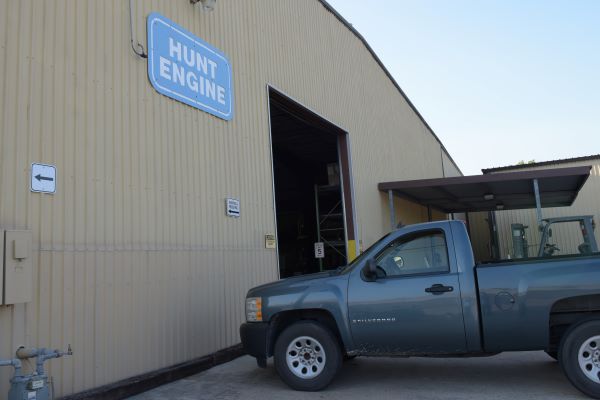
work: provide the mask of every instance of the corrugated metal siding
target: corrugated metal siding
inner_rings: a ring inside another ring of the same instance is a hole
[[[0,228],[32,230],[34,237],[35,294],[33,302],[0,308],[0,357],[9,357],[18,345],[62,347],[72,344],[75,356],[50,363],[59,397],[207,354],[238,342],[237,327],[243,319],[243,298],[248,288],[277,278],[276,252],[264,249],[264,234],[275,233],[266,84],[271,84],[350,132],[359,237],[366,247],[389,228],[388,199],[375,188],[378,181],[442,176],[440,147],[359,40],[317,1],[269,0],[219,1],[213,13],[204,13],[184,0],[135,0],[134,16],[137,40],[146,43],[145,18],[151,11],[158,11],[227,53],[233,66],[236,116],[228,123],[158,94],[147,81],[146,61],[134,55],[129,44],[128,1],[65,1],[0,0]],[[30,194],[28,184],[30,162],[56,164],[58,173],[56,195]],[[230,220],[224,216],[224,197],[235,196],[242,201],[242,218]],[[0,370],[0,393],[7,393],[8,368]]]
[[[442,150],[441,154],[444,172],[444,177],[449,177],[460,176],[464,175],[462,173],[450,158],[447,153]]]
[[[600,160],[586,160],[572,163],[562,163],[558,165],[546,165],[526,169],[547,169],[561,167],[592,166],[590,176],[580,192],[573,205],[569,207],[542,208],[543,218],[547,218],[580,215],[594,215],[595,222],[600,225]],[[540,232],[536,228],[536,218],[535,209],[529,210],[510,210],[496,212],[501,257],[506,258],[512,251],[511,223],[523,223],[529,227],[526,232],[530,256],[535,256],[539,247],[540,239]],[[582,242],[582,236],[577,223],[558,224],[553,227],[553,236],[550,242],[557,244],[561,251],[557,254],[578,254],[578,247]],[[596,236],[600,238],[600,233],[596,229]],[[523,170],[515,168],[514,171]]]
[[[468,214],[470,238],[472,243],[473,251],[476,261],[483,261],[491,259],[491,249],[490,234],[488,222],[488,212],[473,212]]]
[[[579,161],[567,163],[551,164],[536,167],[516,168],[504,172],[582,166],[592,166],[590,176],[572,206],[568,207],[542,208],[543,218],[582,215],[594,215],[595,222],[600,225],[600,159]],[[529,226],[526,232],[529,248],[529,256],[536,256],[539,248],[540,238],[540,233],[537,229],[536,209],[526,209],[524,210],[516,210],[496,211],[496,218],[500,251],[500,257],[505,258],[513,254],[511,230],[511,223],[522,223]],[[561,250],[558,254],[578,254],[578,247],[582,242],[582,236],[577,223],[554,225],[553,230],[553,236],[550,243],[556,243]],[[478,259],[488,259],[488,248],[489,234],[474,234],[474,249]],[[471,225],[487,229],[487,213],[469,213]],[[596,236],[600,238],[600,234],[596,229]]]

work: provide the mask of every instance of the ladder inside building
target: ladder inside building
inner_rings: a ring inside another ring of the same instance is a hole
[[[319,265],[321,272],[324,268],[331,269],[347,264],[344,216],[344,210],[340,185],[315,185],[315,200],[317,227],[317,242],[322,242],[324,246],[325,252],[324,257],[319,259]]]

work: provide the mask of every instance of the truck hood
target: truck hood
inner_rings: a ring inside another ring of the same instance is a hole
[[[291,277],[265,284],[250,289],[247,296],[250,297],[270,296],[291,291],[296,292],[314,284],[320,284],[327,280],[334,278],[338,278],[341,275],[336,271],[328,271],[292,277]]]
[[[325,272],[289,278],[274,282],[251,289],[248,293],[248,297],[260,297],[262,301],[262,309],[263,321],[270,321],[273,316],[279,313],[291,310],[316,309],[327,311],[337,319],[343,322],[347,302],[346,298],[349,274],[341,274],[337,271]]]

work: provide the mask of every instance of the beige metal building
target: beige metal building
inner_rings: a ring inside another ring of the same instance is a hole
[[[360,35],[323,0],[219,0],[211,13],[187,0],[47,0],[0,0],[0,229],[5,231],[5,269],[0,317],[0,357],[8,359],[19,345],[74,349],[74,356],[50,362],[57,397],[73,394],[213,353],[239,343],[238,328],[243,319],[245,293],[250,287],[288,275],[334,266],[317,264],[312,254],[317,229],[339,230],[330,264],[354,258],[361,245],[367,247],[390,228],[386,195],[376,190],[379,181],[461,175],[450,155]],[[234,114],[228,121],[159,93],[148,80],[148,60],[134,53],[148,53],[146,18],[155,11],[226,54],[231,64]],[[333,228],[314,227],[321,187],[331,189],[339,204],[318,212],[337,214]],[[426,208],[397,199],[398,219],[408,224],[428,219]],[[226,215],[226,198],[239,201],[239,217]],[[10,369],[0,370],[0,394],[7,393]],[[301,210],[295,199],[308,206]]]
[[[543,208],[543,218],[592,215],[596,224],[600,222],[600,155],[593,155],[581,157],[494,168],[484,169],[482,173],[487,174],[568,167],[574,167],[591,166],[590,176],[579,193],[574,203],[568,207]],[[540,243],[540,232],[537,228],[537,218],[535,209],[495,211],[496,229],[498,252],[499,257],[503,259],[514,257],[511,225],[517,223],[526,224],[525,237],[527,239],[530,256],[535,256]],[[487,213],[469,213],[469,222],[476,260],[490,260],[492,253],[492,236],[488,221],[490,217]],[[578,247],[581,243],[582,236],[578,222],[573,222],[554,226],[552,242],[558,244],[561,254],[578,254]],[[600,232],[596,230],[595,234],[599,238]]]

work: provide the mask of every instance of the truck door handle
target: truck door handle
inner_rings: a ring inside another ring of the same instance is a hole
[[[425,289],[425,292],[435,294],[433,295],[438,295],[442,294],[446,292],[452,292],[454,287],[450,286],[445,286],[441,284],[435,284],[430,287]]]

